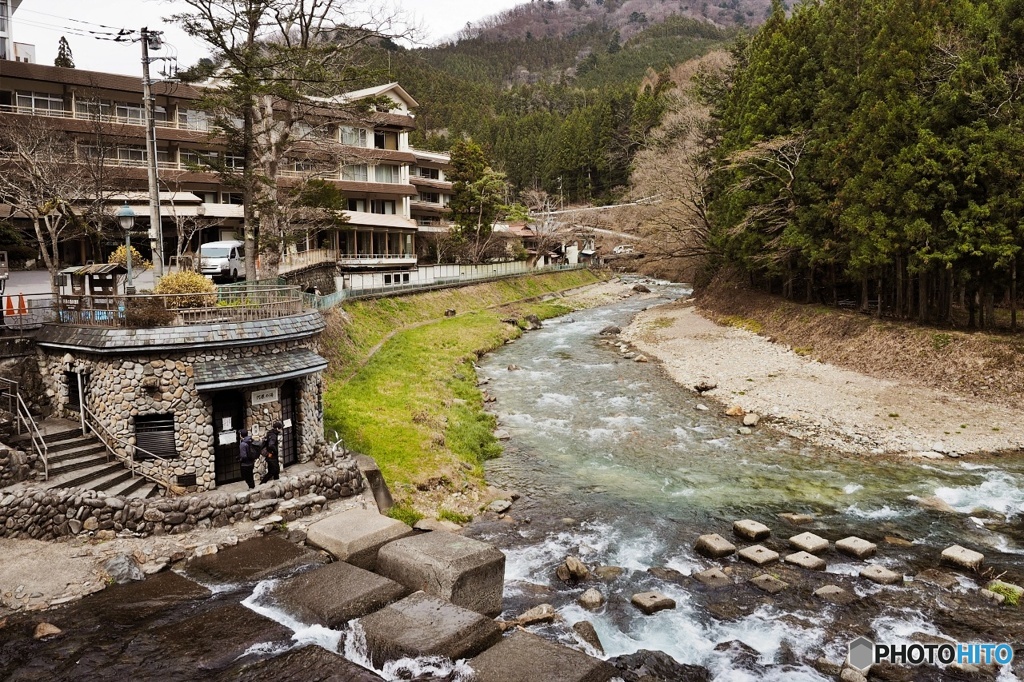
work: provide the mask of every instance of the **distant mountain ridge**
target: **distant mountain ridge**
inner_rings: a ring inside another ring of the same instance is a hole
[[[756,26],[762,23],[770,12],[771,0],[547,0],[533,0],[471,24],[457,34],[455,40],[479,38],[487,40],[519,40],[568,37],[587,29],[618,31],[624,40],[673,16],[704,20],[718,27]]]

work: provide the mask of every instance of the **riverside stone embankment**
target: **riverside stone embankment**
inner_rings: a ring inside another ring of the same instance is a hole
[[[638,315],[620,337],[647,355],[659,359],[675,381],[696,391],[699,386],[703,395],[694,395],[694,401],[707,404],[716,402],[723,408],[733,407],[738,419],[751,412],[787,434],[844,452],[863,454],[906,454],[934,458],[1017,450],[1024,447],[1024,410],[980,397],[944,390],[909,377],[879,377],[819,361],[806,348],[778,343],[740,327],[716,324],[717,315],[686,301],[650,309]]]

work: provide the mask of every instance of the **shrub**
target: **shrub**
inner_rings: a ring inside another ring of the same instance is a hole
[[[140,273],[152,268],[152,263],[142,257],[141,253],[134,247],[131,248],[132,268],[133,273]],[[112,253],[108,259],[108,263],[121,265],[123,267],[127,267],[126,247],[122,244]]]
[[[217,299],[215,286],[201,274],[190,271],[182,271],[165,275],[156,287],[153,293],[160,294],[196,294],[192,296],[175,296],[167,300],[167,307],[174,308],[193,308],[210,307],[216,305]]]
[[[165,326],[171,324],[175,317],[175,312],[166,309],[161,299],[143,297],[139,298],[129,298],[126,306],[125,319],[128,326],[139,328]]]

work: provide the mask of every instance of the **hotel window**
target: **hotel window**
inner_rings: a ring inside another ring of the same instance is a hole
[[[368,180],[368,169],[367,165],[363,164],[361,165],[347,165],[342,167],[342,180],[350,181],[365,182]]]
[[[195,166],[204,168],[208,167],[206,160],[208,156],[194,150],[180,149],[179,154],[180,161],[183,165],[190,166]]]
[[[377,149],[398,150],[398,144],[399,138],[398,133],[394,132],[380,131],[374,131],[374,147]]]
[[[415,168],[417,176],[422,178],[435,180],[439,180],[440,175],[438,169],[424,168]]]
[[[229,154],[224,154],[224,165],[227,170],[242,170],[245,166],[245,156]]]
[[[144,108],[141,104],[115,103],[115,117],[122,119],[127,119],[128,123],[142,125],[144,121]]]
[[[375,179],[377,183],[385,183],[392,184],[400,182],[400,170],[398,166],[383,165],[375,166]]]
[[[239,193],[221,192],[221,204],[242,205],[244,202],[244,193]]]
[[[98,119],[108,117],[112,115],[112,106],[110,102],[99,101],[95,100],[76,100],[75,105],[75,113],[78,118]]]
[[[347,210],[354,212],[366,212],[366,204],[365,200],[359,199],[348,199]]]
[[[178,126],[189,130],[204,131],[209,131],[209,124],[206,112],[188,109],[183,111],[179,110],[178,117]]]
[[[26,110],[31,113],[64,112],[64,101],[61,96],[42,93],[30,92],[16,92],[16,106],[21,110]]]
[[[441,203],[440,193],[420,192],[418,197],[421,202],[424,202],[437,204]]]
[[[370,200],[370,212],[377,214],[394,215],[396,212],[396,202],[393,200]]]
[[[341,142],[346,145],[360,147],[367,147],[367,131],[364,129],[344,126],[340,128]]]

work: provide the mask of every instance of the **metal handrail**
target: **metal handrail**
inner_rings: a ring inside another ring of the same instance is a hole
[[[165,480],[142,470],[137,467],[134,456],[135,452],[139,451],[157,461],[164,467],[171,467],[170,461],[138,446],[129,443],[114,434],[83,404],[80,408],[83,416],[83,424],[95,434],[107,449],[108,456],[113,455],[116,459],[129,468],[133,478],[137,474],[163,487],[165,491],[173,495],[183,495],[184,489],[171,483],[169,478]],[[122,455],[104,438],[104,434],[114,441],[124,446],[126,454]]]
[[[24,423],[34,449],[43,463],[44,469],[44,481],[48,479],[48,447],[39,429],[26,404],[20,394],[19,383],[6,378],[0,377],[0,381],[8,387],[7,393],[9,409],[13,400],[15,420],[18,434],[21,435],[21,424]]]

